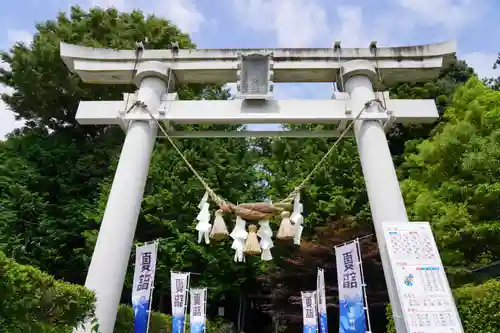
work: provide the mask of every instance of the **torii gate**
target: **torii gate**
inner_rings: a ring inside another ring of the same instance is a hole
[[[434,78],[454,57],[456,48],[455,42],[388,48],[378,48],[375,41],[367,48],[342,48],[338,41],[333,48],[301,49],[185,49],[146,50],[138,43],[138,50],[125,50],[97,49],[61,43],[60,50],[62,58],[71,71],[76,72],[84,82],[99,84],[136,84],[139,88],[135,94],[124,94],[124,101],[82,101],[75,117],[81,125],[119,125],[127,133],[106,207],[85,285],[97,294],[96,315],[102,333],[112,333],[126,272],[154,144],[157,134],[157,124],[144,109],[145,104],[154,117],[165,124],[171,137],[233,137],[284,136],[288,137],[337,136],[346,127],[346,123],[356,119],[354,129],[388,290],[398,333],[407,332],[407,327],[402,315],[402,302],[398,296],[382,228],[384,222],[408,223],[408,218],[385,133],[393,123],[426,123],[435,121],[439,115],[433,100],[389,100],[388,92],[376,93],[371,85],[382,76],[387,85],[398,82],[421,81]],[[338,124],[337,131],[310,132],[306,131],[194,132],[172,131],[171,124],[246,124],[251,123]],[[272,82],[339,82],[341,93],[336,92],[333,100],[272,100]],[[223,84],[239,80],[239,99],[223,101],[179,101],[173,83],[167,87],[167,82],[180,83]]]

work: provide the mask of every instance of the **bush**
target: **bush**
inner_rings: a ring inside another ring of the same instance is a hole
[[[130,306],[120,305],[118,312],[114,333],[134,333],[134,315],[133,310]],[[152,312],[151,317],[151,322],[150,333],[172,333],[172,326],[171,316],[162,313]],[[207,333],[215,333],[222,327],[228,326],[228,324],[224,323],[222,319],[219,319],[214,321],[207,321]],[[186,319],[186,332],[189,332],[189,318]],[[224,330],[228,332],[232,330]]]
[[[4,253],[0,252],[0,332],[5,333],[63,333],[72,333],[72,328],[80,324],[93,315],[95,298],[93,293],[81,286],[58,281],[51,276],[31,266],[18,264],[13,260],[6,257]]]
[[[81,286],[59,281],[47,274],[31,266],[20,264],[6,257],[4,253],[0,251],[0,332],[5,333],[72,333],[73,329],[87,320],[93,318],[95,297],[92,292]],[[115,326],[115,333],[134,333],[134,315],[133,310],[130,306],[120,305]],[[151,326],[150,333],[171,333],[171,316],[160,313],[155,312],[151,313]],[[214,333],[224,324],[222,320],[207,321],[207,333]],[[185,330],[189,333],[189,323]]]
[[[475,285],[469,284],[455,290],[454,294],[456,305],[458,309],[462,323],[465,332],[484,333],[500,333],[500,281],[495,280],[491,280],[479,285]],[[389,305],[387,311],[387,317],[389,321],[387,328],[387,333],[396,333],[392,319],[392,312]]]
[[[134,333],[134,314],[133,310],[130,306],[120,305],[117,316],[114,333]],[[171,316],[166,315],[161,313],[152,312],[151,317],[151,324],[150,333],[171,333]]]

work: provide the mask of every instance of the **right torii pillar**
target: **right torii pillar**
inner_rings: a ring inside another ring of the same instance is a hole
[[[404,322],[401,303],[397,291],[390,264],[382,227],[384,222],[409,223],[404,202],[383,125],[379,120],[357,120],[354,125],[354,130],[371,211],[390,301],[392,308],[395,327],[398,333],[407,331]],[[365,103],[375,99],[372,82],[377,77],[375,67],[368,60],[355,60],[344,63],[343,70],[344,91],[350,95],[351,104],[354,112],[358,112],[365,108]],[[378,112],[367,107],[364,112]]]

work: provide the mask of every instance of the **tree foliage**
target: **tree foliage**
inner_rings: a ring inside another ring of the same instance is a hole
[[[60,278],[77,283],[83,283],[86,265],[89,261],[89,251],[86,251],[86,240],[82,233],[93,226],[92,222],[86,215],[89,211],[93,211],[99,196],[98,189],[103,178],[111,175],[107,163],[116,153],[116,141],[109,132],[101,136],[100,140],[96,141],[73,135],[73,131],[64,129],[50,134],[42,130],[31,130],[20,136],[14,136],[0,144],[0,205],[2,209],[0,216],[0,248],[20,262],[34,265]]]
[[[451,103],[454,92],[457,87],[463,84],[474,75],[474,71],[464,61],[456,60],[441,72],[438,78],[427,82],[421,82],[417,83],[407,82],[401,83],[391,87],[390,92],[391,99],[434,99],[440,116],[442,116],[447,106]],[[399,165],[404,159],[402,156],[405,151],[405,146],[428,138],[433,134],[433,130],[438,125],[442,123],[444,119],[440,119],[435,122],[430,124],[396,124],[388,134],[390,148],[393,155],[395,163]]]
[[[95,297],[93,293],[80,286],[58,281],[51,276],[33,267],[19,264],[8,258],[0,252],[0,302],[0,325],[2,332],[17,333],[31,332],[39,333],[71,332],[71,329],[93,315]]]
[[[133,87],[121,86],[101,86],[82,83],[76,74],[70,73],[59,57],[59,42],[63,42],[88,46],[126,49],[135,48],[135,41],[148,39],[147,48],[167,48],[172,41],[178,41],[181,48],[194,47],[188,37],[167,21],[152,16],[145,18],[140,12],[120,13],[115,10],[92,9],[88,12],[73,6],[70,17],[60,13],[57,19],[36,25],[37,32],[31,45],[18,44],[2,56],[11,68],[0,72],[0,82],[12,87],[16,91],[12,96],[4,95],[3,99],[16,115],[27,120],[27,128],[14,134],[3,146],[0,152],[1,170],[1,203],[6,213],[0,217],[0,243],[7,252],[22,262],[33,264],[59,277],[74,282],[83,283],[109,190],[123,135],[120,130],[95,126],[80,126],[74,119],[79,100],[119,100],[124,91],[132,91]],[[193,282],[218,288],[210,290],[212,297],[220,298],[223,291],[239,291],[241,282],[254,275],[257,264],[235,265],[227,244],[207,246],[197,244],[194,229],[197,203],[205,191],[167,141],[159,141],[155,149],[136,237],[138,242],[162,238],[155,299],[162,308],[169,305],[169,269],[204,271],[203,277]],[[220,195],[234,202],[261,200],[263,195],[253,167],[257,156],[251,152],[250,143],[243,139],[225,140],[190,140],[177,143],[187,157]],[[229,97],[227,90],[217,86],[193,85],[178,87],[180,99],[225,99]],[[236,126],[205,126],[204,129],[235,130]],[[199,129],[199,126],[183,126],[183,130]],[[130,268],[127,286],[131,282]],[[123,300],[128,301],[128,289]],[[39,85],[40,80],[47,84]]]
[[[77,74],[71,73],[61,59],[59,47],[61,41],[67,43],[93,47],[103,47],[117,49],[134,49],[136,41],[148,40],[148,48],[166,48],[175,40],[181,48],[190,48],[194,46],[187,35],[182,33],[168,21],[153,16],[145,17],[141,12],[121,13],[114,9],[103,10],[98,8],[91,9],[87,12],[74,5],[69,16],[61,12],[55,20],[50,20],[36,25],[36,32],[31,45],[15,44],[10,51],[1,53],[2,59],[11,67],[0,71],[0,82],[14,89],[14,93],[10,95],[4,94],[2,98],[9,108],[15,113],[16,117],[26,119],[29,127],[47,127],[53,130],[69,127],[74,127],[74,134],[94,136],[101,134],[105,129],[101,126],[79,126],[74,118],[80,100],[120,100],[124,91],[130,91],[134,88],[118,85],[98,85],[82,83]]]
[[[11,68],[0,71],[0,82],[13,88],[15,92],[11,95],[3,95],[2,99],[18,118],[27,119],[27,127],[20,131],[16,131],[11,139],[2,144],[0,154],[0,203],[4,210],[0,220],[0,247],[20,261],[38,266],[60,278],[83,284],[92,249],[92,230],[99,228],[94,219],[102,182],[110,179],[123,136],[120,129],[95,126],[81,126],[74,120],[79,100],[121,100],[123,91],[133,91],[133,86],[101,86],[82,83],[76,74],[70,73],[60,58],[59,45],[61,41],[88,46],[133,49],[137,40],[149,39],[147,47],[154,48],[168,47],[172,41],[177,41],[181,47],[194,47],[189,38],[167,21],[153,16],[145,17],[141,12],[121,13],[115,10],[91,9],[88,13],[77,7],[72,7],[70,17],[62,13],[56,18],[36,25],[37,32],[31,45],[15,44],[9,52],[2,53],[2,58]],[[217,86],[199,86],[179,87],[180,98],[226,98],[227,92]]]
[[[499,258],[500,248],[495,240],[500,236],[500,224],[499,220],[500,208],[499,171],[498,166],[500,162],[500,109],[499,105],[500,93],[490,89],[476,78],[472,78],[463,86],[458,89],[449,108],[445,112],[446,123],[435,136],[417,145],[414,153],[407,155],[400,170],[403,181],[401,185],[411,219],[417,221],[430,221],[441,252],[444,265],[451,266],[459,271],[462,267],[472,268],[487,264]],[[451,267],[449,273],[454,271]]]
[[[118,311],[114,333],[134,333],[134,313],[132,308],[121,304]],[[167,315],[159,312],[151,312],[150,327],[149,333],[172,333],[172,319],[171,315]],[[214,320],[207,320],[206,327],[206,333],[213,333],[218,332],[221,327],[227,326],[228,323],[224,322],[220,317]],[[185,328],[186,332],[190,332],[189,318],[186,319]],[[233,333],[230,329],[227,333]]]

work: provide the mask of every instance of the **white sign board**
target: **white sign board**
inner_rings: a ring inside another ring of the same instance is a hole
[[[413,222],[411,223],[384,223],[384,236],[394,278],[396,282],[398,296],[401,301],[405,323],[409,333],[464,333],[461,323],[435,241],[429,223],[425,222]]]

